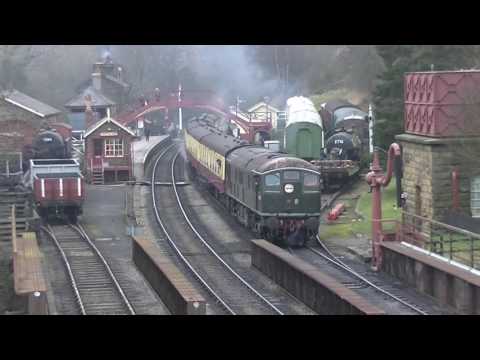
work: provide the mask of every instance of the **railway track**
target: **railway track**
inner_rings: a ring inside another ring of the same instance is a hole
[[[390,286],[391,290],[386,290],[387,284],[377,285],[373,280],[369,280],[366,276],[361,274],[348,265],[332,253],[324,243],[317,237],[316,239],[318,244],[324,251],[324,253],[308,245],[307,249],[318,256],[339,268],[353,277],[355,280],[360,281],[360,283],[353,281],[350,287],[359,289],[367,287],[371,287],[385,296],[399,303],[416,313],[423,315],[428,315],[427,311],[416,305],[401,295],[394,294],[394,289]]]
[[[373,279],[377,274],[369,274],[368,271],[356,270],[344,262],[334,254],[317,238],[318,244],[323,251],[311,246],[307,246],[303,249],[287,249],[291,254],[321,268],[327,274],[334,277],[346,287],[364,296],[380,308],[384,309],[387,314],[412,314],[429,315],[429,313],[421,306],[411,300],[411,297],[405,294],[404,289],[400,289],[393,285],[385,281],[378,278]],[[432,304],[426,304],[427,308]]]
[[[399,291],[394,287],[378,280],[369,279],[370,275],[365,271],[357,271],[343,261],[330,250],[320,239],[317,234],[316,240],[318,248],[308,245],[304,248],[321,259],[324,264],[328,264],[334,266],[346,275],[342,280],[343,284],[350,289],[361,292],[365,289],[371,288],[382,295],[386,299],[392,300],[400,304],[404,308],[416,314],[428,315],[427,311],[420,306],[414,304],[408,299],[401,295],[394,293]],[[333,202],[341,196],[352,184],[348,183],[336,192],[332,194],[327,195],[321,206],[321,212],[323,213],[331,206]],[[289,248],[288,251],[292,254],[302,256],[308,261],[309,257],[299,251],[295,251]]]
[[[154,163],[151,180],[153,208],[157,222],[165,235],[166,239],[176,254],[213,300],[225,313],[233,315],[242,314],[278,314],[283,315],[283,311],[275,304],[254,287],[237,270],[233,269],[202,235],[197,227],[188,215],[176,185],[177,179],[176,173],[180,169],[176,166],[180,151],[175,143],[163,150]],[[154,185],[157,179],[159,163],[167,159],[172,187],[157,189]],[[158,206],[157,197],[162,199],[162,210]]]
[[[50,237],[61,255],[64,264],[79,308],[79,312],[83,315],[135,315],[135,311],[130,303],[118,281],[104,257],[88,236],[81,224],[68,224],[42,227],[43,231]]]

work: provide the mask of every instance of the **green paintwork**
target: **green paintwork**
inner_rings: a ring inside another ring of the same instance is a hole
[[[322,128],[314,123],[304,122],[296,122],[289,125],[285,130],[285,151],[288,153],[303,159],[308,160],[320,159],[321,150],[323,146],[322,141]]]
[[[264,213],[292,213],[302,214],[320,213],[320,195],[321,197],[320,186],[317,192],[310,192],[304,193],[303,184],[303,177],[305,173],[301,171],[300,179],[294,181],[284,179],[283,170],[281,173],[281,184],[277,192],[266,191],[265,186],[265,180],[263,175],[261,178],[260,192],[262,199],[258,203],[258,210]],[[284,190],[286,184],[292,184],[294,187],[294,191],[288,194]],[[298,199],[298,204],[295,204],[295,199]]]

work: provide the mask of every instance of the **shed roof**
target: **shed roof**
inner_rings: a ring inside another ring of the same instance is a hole
[[[54,115],[60,114],[61,111],[53,107],[31,97],[19,91],[14,89],[1,92],[0,94],[4,99],[6,101],[14,105],[30,112],[42,118],[47,117]]]
[[[95,89],[91,86],[89,86],[76,96],[64,105],[67,108],[71,108],[76,107],[85,108],[85,96],[90,95],[92,99],[92,106],[93,108],[97,107],[101,107],[114,106],[115,102],[111,100],[103,94]]]
[[[129,88],[130,86],[129,84],[125,82],[121,79],[117,77],[111,75],[103,74],[101,75],[105,77],[105,78],[118,84],[125,88]]]
[[[107,117],[89,127],[86,131],[84,138],[88,137],[90,135],[98,129],[104,124],[108,122],[113,124],[129,134],[135,137],[135,133],[128,128],[119,123],[112,118],[108,117]]]

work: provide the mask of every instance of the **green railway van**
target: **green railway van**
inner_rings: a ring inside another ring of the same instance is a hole
[[[323,134],[322,121],[320,116],[313,104],[309,99],[302,97],[292,97],[287,102],[288,116],[284,136],[284,148],[286,152],[308,161],[320,159],[321,152],[323,147]]]

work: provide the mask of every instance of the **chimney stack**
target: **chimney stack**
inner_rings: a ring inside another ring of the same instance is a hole
[[[102,80],[101,77],[101,73],[97,72],[93,73],[92,74],[92,84],[94,89],[100,92],[101,92],[102,88],[101,84]]]
[[[91,106],[92,106],[92,100],[90,95],[86,95],[84,99],[85,101],[85,108],[86,106],[85,113],[85,124],[86,128],[88,128],[96,122],[94,113]]]

